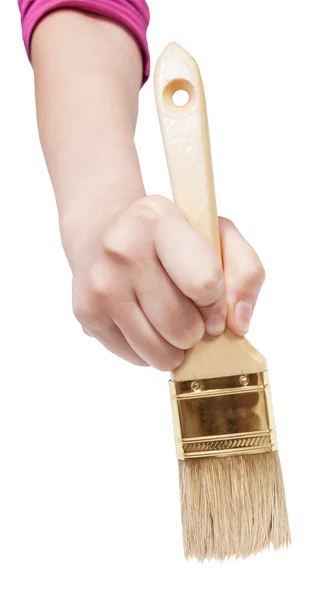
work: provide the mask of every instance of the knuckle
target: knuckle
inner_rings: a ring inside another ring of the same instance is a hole
[[[200,299],[203,295],[205,293],[211,289],[214,284],[214,280],[209,277],[204,278],[200,277],[190,281],[189,285],[191,294],[194,299]]]
[[[114,295],[114,285],[111,280],[107,275],[106,271],[100,265],[96,265],[91,268],[88,279],[89,294],[94,298],[103,296],[104,299],[112,298]]]
[[[93,306],[89,301],[85,299],[80,297],[73,298],[73,311],[74,315],[79,322],[84,325],[85,324],[92,322],[94,313]]]
[[[132,257],[134,253],[134,245],[132,242],[132,233],[128,231],[125,231],[123,227],[114,226],[104,234],[103,241],[103,246],[106,252],[111,256],[115,258],[120,259],[125,262],[128,262]]]
[[[181,333],[180,342],[176,344],[179,349],[186,350],[192,348],[195,344],[201,340],[204,334],[205,330],[203,319],[200,316],[197,321],[188,327],[183,328],[185,329]]]
[[[266,273],[265,275],[265,270],[260,260],[257,258],[248,270],[248,276],[249,281],[252,281],[257,284],[262,285],[265,279]]]
[[[163,371],[171,371],[178,367],[181,363],[183,359],[184,355],[184,351],[177,348],[173,348],[170,350],[166,349],[165,352],[157,353],[157,357],[155,361],[155,366],[158,370]]]
[[[86,336],[91,337],[93,337],[91,333],[84,327],[82,327],[83,332]]]
[[[105,251],[112,257],[130,264],[140,259],[142,254],[145,254],[145,249],[150,242],[150,229],[145,227],[147,223],[154,224],[176,209],[172,201],[162,196],[149,196],[134,203],[128,210],[123,218],[117,220],[105,233],[102,241]]]
[[[171,210],[174,205],[169,199],[162,196],[156,195],[152,195],[154,196],[149,196],[135,203],[133,207],[136,216],[145,219],[153,221],[163,217],[165,215]]]
[[[223,217],[219,216],[219,220],[220,224],[221,224],[226,227],[231,227],[235,228],[235,224],[234,223],[231,219],[227,217]]]
[[[108,306],[113,300],[116,294],[114,283],[106,275],[101,268],[95,266],[92,267],[87,275],[85,285],[78,289],[73,294],[72,304],[73,312],[76,318],[86,329],[91,325],[97,325],[99,321],[99,316],[101,312],[101,302],[103,299],[103,305]]]
[[[195,301],[201,301],[202,298],[206,298],[210,295],[211,301],[212,302],[219,298],[222,293],[223,289],[223,278],[217,268],[213,268],[211,272],[201,275],[200,274],[189,282],[190,296]],[[211,298],[212,294],[215,298]]]

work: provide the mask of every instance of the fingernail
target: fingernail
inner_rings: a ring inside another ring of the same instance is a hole
[[[224,331],[225,327],[225,320],[223,316],[219,314],[214,314],[210,316],[210,320],[205,324],[207,333],[214,336],[218,336],[219,335]]]
[[[252,303],[245,301],[239,301],[236,305],[234,311],[234,318],[238,327],[243,333],[247,333],[252,315],[253,309]]]

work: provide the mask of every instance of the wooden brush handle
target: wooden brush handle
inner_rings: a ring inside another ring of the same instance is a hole
[[[157,62],[154,81],[156,102],[174,199],[195,229],[209,241],[220,255],[220,244],[217,212],[215,198],[205,96],[200,71],[194,59],[177,44],[170,43]],[[187,351],[182,365],[174,371],[173,377],[176,381],[207,378],[258,372],[266,369],[265,360],[245,338],[239,337],[226,330],[218,339],[207,335],[192,349]],[[174,93],[181,89],[188,94],[188,102],[183,106],[175,106]]]
[[[220,243],[217,210],[215,198],[208,124],[205,97],[201,76],[196,62],[186,51],[176,44],[172,43],[165,49],[157,64],[155,74],[155,90],[156,100],[173,194],[174,199],[195,229],[214,246],[215,250],[220,254]],[[189,99],[185,106],[176,106],[174,102],[174,93],[181,89],[188,94]]]

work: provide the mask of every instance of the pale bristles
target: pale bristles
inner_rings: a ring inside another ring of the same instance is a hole
[[[219,459],[211,458],[191,459],[179,462],[181,505],[184,550],[186,558],[196,558],[201,561],[213,559],[221,560],[232,557],[245,558],[272,546],[276,549],[288,546],[291,541],[281,467],[278,452],[237,456]]]

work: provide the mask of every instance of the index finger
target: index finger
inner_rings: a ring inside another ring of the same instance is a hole
[[[167,273],[179,289],[199,307],[208,307],[220,299],[224,291],[224,278],[220,259],[212,247],[200,234],[196,232],[185,218],[178,211],[165,216],[158,221],[155,231],[154,244],[159,259]]]

